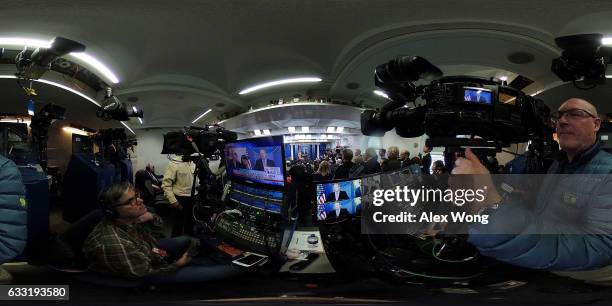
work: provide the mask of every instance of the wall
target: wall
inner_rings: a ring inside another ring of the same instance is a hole
[[[66,124],[62,124],[54,123],[49,129],[47,147],[48,166],[58,166],[62,174],[66,171],[72,152],[72,133],[67,132],[62,129]]]
[[[373,137],[361,135],[348,135],[342,137],[338,140],[333,143],[334,148],[337,145],[343,146],[347,146],[352,149],[360,149],[363,153],[369,147],[380,148],[382,144],[382,137]]]
[[[163,145],[163,135],[169,132],[178,130],[178,128],[158,128],[154,129],[141,129],[135,131],[138,144],[135,148],[135,151],[132,155],[132,160],[134,172],[145,168],[148,163],[150,163],[155,166],[156,173],[160,175],[164,173],[169,161],[167,155],[161,153]],[[210,161],[209,165],[212,171],[217,171],[220,162],[218,161]]]
[[[145,168],[148,162],[155,166],[156,172],[158,174],[163,174],[168,163],[167,155],[161,154],[163,143],[163,134],[176,129],[142,129],[135,131],[138,144],[135,148],[135,151],[132,155],[132,160],[134,172]]]
[[[410,153],[410,156],[413,157],[418,156],[418,154],[422,152],[425,142],[426,136],[422,136],[413,138],[405,138],[401,137],[396,134],[395,129],[393,129],[385,134],[382,140],[382,148],[388,149],[391,146],[397,146],[401,152],[407,149]]]

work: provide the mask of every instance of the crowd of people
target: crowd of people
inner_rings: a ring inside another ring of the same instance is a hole
[[[454,153],[444,152],[444,161],[440,160],[436,160],[432,162],[431,152],[432,148],[425,146],[422,153],[412,157],[410,151],[406,150],[401,150],[396,146],[392,146],[386,149],[367,148],[364,153],[359,149],[342,148],[338,147],[334,150],[330,149],[326,150],[323,155],[313,160],[309,159],[308,155],[302,153],[298,153],[298,162],[308,165],[314,173],[314,181],[320,181],[358,177],[365,175],[388,172],[404,169],[413,174],[442,174],[450,172],[458,155]],[[491,173],[501,173],[505,170],[498,162],[495,157],[488,157],[487,167],[491,169]],[[289,161],[288,166],[293,165]]]

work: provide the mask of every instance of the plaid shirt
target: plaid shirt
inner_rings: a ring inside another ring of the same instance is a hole
[[[83,250],[88,262],[88,266],[90,270],[121,277],[138,278],[160,273],[174,271],[178,268],[174,263],[170,264],[165,259],[165,257],[153,251],[157,244],[156,239],[152,237],[144,224],[127,225],[113,220],[109,218],[104,218],[93,230],[86,239]],[[156,215],[154,220],[147,223],[153,223],[153,226],[161,226],[161,219]]]

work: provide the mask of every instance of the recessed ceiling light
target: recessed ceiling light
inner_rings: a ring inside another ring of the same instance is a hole
[[[264,129],[263,132],[264,135],[270,135],[271,133],[272,132],[268,129]]]
[[[291,126],[289,127],[288,128],[289,133],[295,133],[295,129],[296,131],[295,127]]]
[[[383,97],[387,99],[389,99],[389,96],[384,92],[380,90],[376,90],[372,91],[377,95]]]
[[[303,126],[301,130],[303,131],[301,132],[308,133],[309,131],[309,127],[307,126]]]
[[[508,79],[508,77],[506,76],[501,76],[499,79],[502,81],[507,81]]]
[[[203,113],[196,118],[196,119],[192,121],[192,125],[193,124],[195,123],[207,114],[213,110],[211,109],[209,109]]]
[[[344,128],[345,127],[337,127],[336,131],[339,133],[342,133]]]
[[[331,133],[335,132],[335,127],[331,126],[330,125],[327,129],[328,134],[329,133]]]
[[[261,136],[262,134],[262,132],[260,130],[256,129],[255,128],[254,133],[256,136]]]
[[[294,78],[278,80],[264,83],[247,88],[240,91],[239,94],[242,95],[246,94],[262,89],[277,86],[288,84],[297,83],[310,83],[319,82],[323,80],[321,78],[313,77],[304,77],[300,78]]]

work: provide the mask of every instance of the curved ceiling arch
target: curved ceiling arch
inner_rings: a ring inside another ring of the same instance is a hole
[[[443,70],[445,65],[468,64],[487,67],[493,69],[504,69],[512,73],[520,74],[530,77],[543,86],[554,79],[554,75],[550,72],[550,59],[559,56],[560,51],[550,42],[511,32],[485,29],[461,28],[459,29],[439,29],[405,34],[382,40],[364,50],[359,54],[353,57],[338,75],[334,84],[331,89],[332,95],[349,97],[364,91],[371,90],[374,86],[372,79],[374,68],[379,65],[400,55],[419,55],[423,56]],[[511,63],[507,58],[508,54],[517,51],[534,54],[533,62],[523,65]],[[352,91],[342,86],[349,83],[366,84],[358,91]]]
[[[546,47],[550,47],[552,51],[558,51],[554,44],[554,34],[542,29],[532,26],[508,22],[489,21],[481,20],[446,20],[421,20],[417,22],[411,22],[399,24],[388,25],[367,31],[359,35],[350,41],[339,54],[331,70],[331,75],[335,76],[344,71],[349,64],[361,54],[365,53],[369,50],[390,39],[403,39],[408,38],[412,35],[416,35],[441,31],[463,30],[467,31],[471,30],[492,31],[525,38]]]

